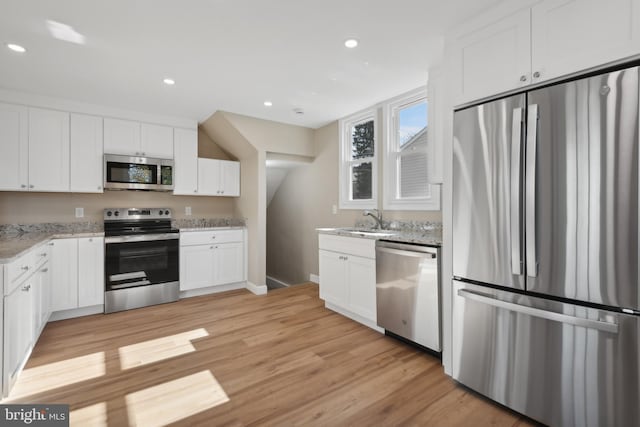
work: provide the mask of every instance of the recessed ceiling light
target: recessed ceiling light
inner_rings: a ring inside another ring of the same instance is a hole
[[[27,49],[22,46],[16,44],[10,43],[9,43],[5,46],[11,50],[15,52],[21,53],[25,53]]]
[[[270,107],[274,104],[270,101],[264,101],[264,106],[269,107]]]
[[[358,40],[354,39],[347,39],[344,43],[344,45],[348,48],[354,48],[358,46]]]
[[[175,80],[174,80],[170,78],[166,78],[162,80],[164,81],[163,82],[167,85],[173,85],[175,84]]]

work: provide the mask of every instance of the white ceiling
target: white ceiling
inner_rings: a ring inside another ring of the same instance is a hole
[[[493,0],[198,0],[0,0],[0,87],[9,89],[125,109],[203,121],[218,109],[275,121],[317,127],[425,83],[428,67],[440,61],[444,32],[449,26],[463,21],[500,1]],[[86,44],[80,45],[53,38],[46,27],[47,19],[69,25],[86,38]],[[29,49],[24,55],[10,52],[5,43],[17,43]],[[361,43],[356,49],[344,48],[344,39],[356,37]],[[161,82],[166,76],[176,79],[176,86],[166,86]],[[293,108],[304,108],[305,115],[294,114]],[[263,106],[265,99],[274,102],[270,109]]]

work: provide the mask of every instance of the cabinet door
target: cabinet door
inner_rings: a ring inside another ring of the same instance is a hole
[[[176,128],[174,131],[174,158],[175,170],[174,175],[175,181],[174,194],[185,195],[193,195],[198,193],[198,148],[197,131],[193,130]]]
[[[454,79],[453,86],[455,90],[454,98],[456,104],[460,104],[513,89],[530,83],[531,62],[530,49],[530,10],[528,9],[471,32],[457,39],[453,47],[454,53],[453,61]]]
[[[532,66],[534,81],[549,79],[640,53],[640,0],[610,0],[604,3],[600,0],[546,0],[535,5],[532,9]],[[537,72],[540,76],[536,79]]]
[[[214,268],[213,257],[214,245],[198,245],[196,246],[186,246],[180,247],[180,290],[184,290],[195,289],[214,285]]]
[[[36,274],[39,275],[38,309],[39,317],[36,318],[38,323],[38,331],[41,330],[49,319],[51,312],[51,271],[48,262],[41,266]]]
[[[346,286],[347,266],[346,255],[329,251],[319,250],[319,267],[320,279],[319,290],[320,298],[327,302],[347,308],[347,291]]]
[[[52,311],[57,311],[78,308],[78,246],[77,239],[57,239],[52,242],[52,252],[51,261],[52,278],[51,301]]]
[[[198,158],[198,194],[201,195],[214,195],[212,196],[220,195],[220,160],[200,158]]]
[[[216,285],[236,283],[244,280],[244,244],[239,242],[237,243],[228,243],[215,245],[214,250],[214,284]]]
[[[103,119],[100,117],[78,114],[71,114],[70,119],[70,189],[73,192],[98,193],[103,193]]]
[[[240,163],[235,161],[220,161],[220,194],[226,196],[240,196]]]
[[[33,191],[61,191],[68,192],[70,176],[69,169],[70,144],[69,119],[69,113],[43,109],[29,108],[29,189]]]
[[[17,371],[29,350],[33,336],[33,305],[28,281],[27,281],[14,290],[14,292],[4,298],[4,358],[3,362],[4,366],[4,370],[5,393],[16,379]]]
[[[93,237],[91,238],[81,238],[77,239],[78,243],[78,307],[84,307],[104,304],[104,294],[105,290],[104,283],[104,238]]]
[[[167,159],[174,159],[174,150],[173,129],[172,127],[141,123],[141,150],[143,156]]]
[[[109,154],[115,154],[141,156],[140,127],[140,123],[133,121],[104,118],[104,153]]]
[[[347,276],[348,290],[348,308],[353,312],[376,323],[376,265],[375,260],[355,256],[347,255],[348,261],[348,272]]]
[[[8,104],[0,104],[0,190],[27,190],[28,182],[28,111],[26,107]]]

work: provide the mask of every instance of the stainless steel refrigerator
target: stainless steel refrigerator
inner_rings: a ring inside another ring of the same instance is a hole
[[[456,111],[454,116],[453,165],[453,377],[464,385],[538,421],[555,426],[624,426],[640,424],[640,356],[639,229],[639,67],[633,67],[554,85]]]

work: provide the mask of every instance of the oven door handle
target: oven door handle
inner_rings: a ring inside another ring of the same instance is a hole
[[[179,233],[165,233],[163,234],[153,234],[141,235],[119,236],[113,236],[105,237],[105,244],[114,243],[142,242],[149,241],[172,240],[179,239]]]

